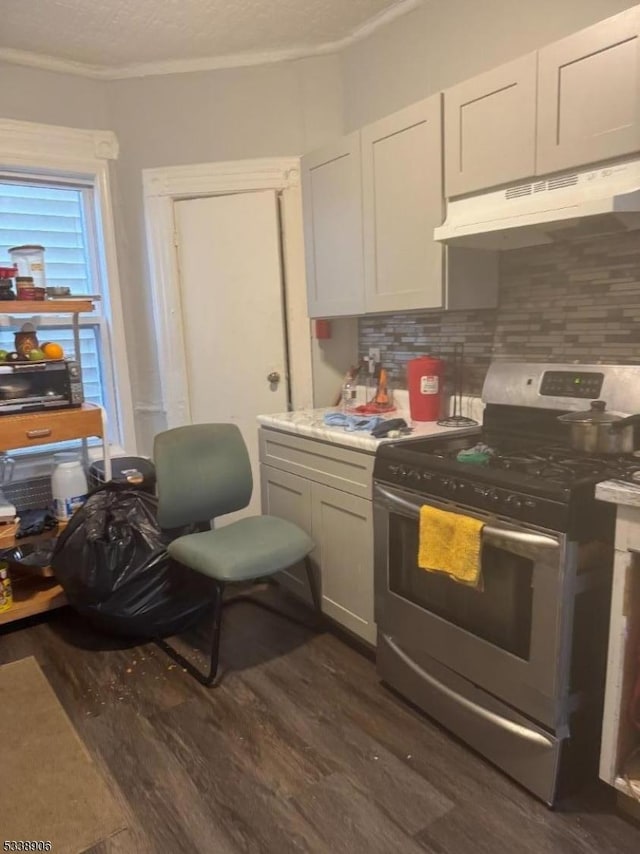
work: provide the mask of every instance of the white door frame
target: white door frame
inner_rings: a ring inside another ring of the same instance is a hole
[[[289,377],[293,408],[298,409],[312,407],[311,335],[307,307],[299,157],[291,157],[211,163],[143,170],[144,201],[150,284],[157,345],[157,355],[163,403],[168,429],[191,422],[181,308],[180,285],[173,205],[175,201],[229,193],[274,190],[281,194],[282,204],[283,254],[289,361]]]

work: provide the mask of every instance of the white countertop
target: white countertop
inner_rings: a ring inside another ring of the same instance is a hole
[[[328,412],[340,412],[338,407],[304,410],[267,415],[258,415],[258,421],[262,426],[373,453],[383,443],[399,439],[375,439],[367,431],[346,431],[344,427],[328,426],[324,424],[323,417]],[[476,428],[453,428],[443,427],[434,422],[412,422],[407,412],[397,411],[387,414],[387,418],[404,418],[409,426],[414,427],[413,433],[401,437],[402,441],[409,441],[416,439],[445,434],[464,433]]]
[[[633,506],[640,506],[640,486],[622,481],[610,480],[612,481],[604,481],[596,485],[595,495],[597,499],[612,503]]]

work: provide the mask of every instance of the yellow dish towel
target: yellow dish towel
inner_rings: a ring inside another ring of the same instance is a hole
[[[455,580],[477,588],[481,582],[481,540],[484,523],[474,518],[428,506],[422,506],[420,511],[418,566],[424,570],[445,573]]]

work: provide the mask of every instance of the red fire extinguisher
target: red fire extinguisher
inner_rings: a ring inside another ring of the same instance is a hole
[[[411,360],[407,363],[407,376],[409,396],[410,412],[412,420],[422,422],[436,421],[441,417],[442,391],[444,368],[444,362],[440,359],[427,355]]]

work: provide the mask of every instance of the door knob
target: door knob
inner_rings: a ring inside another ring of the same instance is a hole
[[[281,377],[280,373],[276,371],[272,371],[267,375],[267,379],[270,384],[276,384],[280,382]]]

